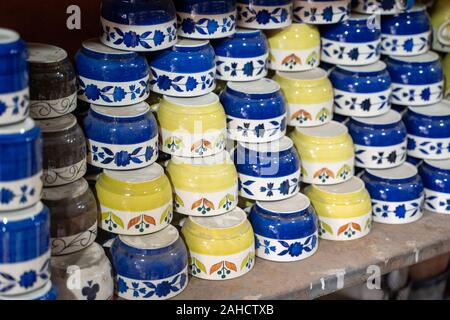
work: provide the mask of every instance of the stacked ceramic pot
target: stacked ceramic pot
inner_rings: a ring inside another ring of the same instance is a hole
[[[29,116],[29,82],[26,44],[15,31],[0,28],[0,164],[0,300],[52,300],[56,299],[56,293],[50,280],[50,216],[48,208],[40,202],[42,190],[42,149],[41,130]]]

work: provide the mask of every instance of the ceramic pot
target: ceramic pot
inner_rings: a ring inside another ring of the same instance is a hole
[[[375,222],[390,224],[403,224],[416,221],[422,217],[423,213],[422,211],[424,198],[424,187],[417,169],[414,165],[408,163],[404,163],[397,167],[388,169],[369,169],[361,176],[372,199],[372,215]]]
[[[295,22],[300,22],[317,25],[332,24],[341,22],[347,20],[351,10],[351,0],[341,0],[333,1],[327,0],[323,1],[319,0],[294,0],[293,18]]]
[[[422,178],[425,189],[425,209],[439,213],[450,214],[450,160],[446,159],[447,160],[426,160],[419,166],[419,172]]]
[[[331,121],[331,117],[333,109],[333,88],[327,74],[323,69],[317,68],[311,70],[300,72],[279,72],[274,76],[274,80],[279,83],[286,99],[287,103],[287,124],[291,126],[300,127],[320,126]]]
[[[237,23],[240,27],[252,29],[279,29],[291,25],[292,21],[292,16],[293,0],[237,0]]]
[[[438,0],[432,10],[431,15],[431,20],[433,31],[433,39],[432,46],[433,50],[444,52],[450,52],[450,3],[445,0]]]
[[[7,301],[8,300],[25,300],[23,301],[29,300],[27,301],[34,300],[57,300],[57,291],[55,287],[53,286],[51,281],[48,281],[43,287],[31,292],[20,295],[16,295],[8,297],[9,296],[0,296],[0,301],[3,300]]]
[[[397,14],[405,11],[411,9],[414,4],[414,0],[357,0],[353,0],[353,10],[356,12],[364,13],[368,14],[389,15]]]
[[[183,225],[182,231],[189,253],[189,265],[190,273],[195,277],[208,280],[226,280],[239,277],[247,273],[253,268],[255,260],[255,247],[254,234],[250,223],[247,219],[246,213],[241,208],[235,208],[234,210],[223,215],[212,217],[194,217],[190,216]]]

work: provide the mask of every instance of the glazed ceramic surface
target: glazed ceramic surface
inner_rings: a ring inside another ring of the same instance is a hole
[[[87,102],[107,106],[123,106],[137,103],[145,100],[149,95],[149,67],[144,57],[134,52],[121,51],[116,49],[110,48],[102,44],[96,39],[91,39],[84,42],[75,57],[76,66],[78,75],[78,99]]]
[[[235,208],[237,204],[238,196],[238,175],[230,156],[226,150],[213,156],[198,158],[191,158],[173,157],[169,162],[167,168],[167,172],[174,189],[175,211],[182,214],[196,216],[211,216],[223,214]]]
[[[267,39],[263,32],[259,30],[238,29],[234,35],[217,41],[213,43],[216,57],[216,78],[225,81],[250,81],[262,78],[267,75],[268,59],[269,49]]]
[[[228,83],[226,88],[222,93],[220,99],[227,115],[228,138],[231,139],[244,142],[259,143],[268,142],[279,139],[285,135],[286,127],[286,102],[279,85],[275,81],[267,79],[263,79],[254,81],[242,83],[232,82]]]
[[[4,125],[14,123],[21,121],[27,117],[29,112],[29,95],[28,80],[27,49],[24,41],[20,38],[19,34],[12,30],[0,28],[0,125]]]
[[[364,168],[380,169],[396,167],[403,163],[406,159],[407,147],[407,131],[399,113],[392,110],[387,113],[378,117],[364,118],[359,118],[355,117],[350,119],[347,125],[355,147],[355,165]]]
[[[68,114],[58,118],[37,120],[36,122],[42,131],[43,143],[43,175],[42,179],[45,186],[57,186],[67,184],[77,180],[86,174],[86,141],[82,129],[77,123],[76,119],[72,114]]]
[[[379,17],[377,16],[372,17],[367,15],[355,14],[351,14],[347,20],[339,23],[327,26],[321,29],[322,48],[321,57],[322,61],[338,65],[346,65],[353,66],[372,64],[380,59],[380,55],[381,33]]]
[[[320,61],[320,35],[317,27],[305,24],[295,23],[286,28],[272,31],[267,33],[269,44],[269,48],[270,52],[269,57],[269,68],[273,70],[284,71],[300,71],[312,69],[318,66]]]
[[[24,122],[16,124],[0,127],[0,199],[0,212],[6,210],[15,210],[31,206],[39,201],[42,188],[42,183],[41,179],[42,171],[42,148],[41,133],[39,128],[35,124],[31,118],[27,118]]]
[[[291,126],[300,127],[320,126],[331,121],[331,117],[333,112],[333,88],[325,70],[318,68],[301,72],[279,72],[274,76],[274,80],[279,83],[286,99],[287,103],[287,124]]]
[[[327,184],[339,184],[351,178],[354,174],[354,147],[352,139],[345,125],[333,121],[320,127],[302,128],[297,128],[290,134],[293,140],[301,160],[301,167],[302,181],[306,183],[312,183],[320,185]]]
[[[141,235],[156,232],[166,227],[170,222],[172,218],[172,190],[169,181],[165,175],[162,167],[155,163],[145,168],[128,171],[121,171],[105,170],[100,176],[96,184],[97,197],[100,205],[101,216],[99,220],[99,227],[107,231],[118,234],[131,235]]]
[[[443,100],[439,103],[426,107],[409,107],[407,112],[403,118],[408,134],[408,140],[407,151],[409,156],[422,159],[446,159],[450,158],[450,101]]]
[[[335,1],[327,0],[294,0],[293,16],[295,21],[304,23],[321,25],[326,24],[332,24],[341,22],[347,20],[351,10],[351,0],[339,0]]]
[[[235,32],[236,26],[236,0],[216,0],[212,1],[206,0],[174,0],[177,12],[178,34],[186,38],[201,39],[208,39],[223,38],[231,35]]]
[[[216,85],[215,80],[216,67],[214,50],[207,40],[198,40],[180,39],[173,47],[156,54],[150,60],[150,89],[154,92],[171,96],[186,97],[201,96],[213,91]]]
[[[430,51],[424,54],[410,57],[405,57],[391,56],[385,60],[392,82],[392,91],[391,102],[399,105],[412,106],[418,106],[429,105],[440,101],[443,97],[443,71],[439,56],[435,53]]]
[[[255,260],[255,243],[253,230],[250,223],[247,219],[246,213],[241,208],[235,208],[234,210],[223,215],[212,217],[189,217],[183,225],[182,231],[189,253],[189,271],[195,277],[208,280],[224,280],[236,278],[243,275],[248,272],[253,268]]]
[[[278,140],[268,143],[254,144],[256,143],[238,143],[237,147],[232,152],[232,156],[239,175],[239,195],[248,199],[254,200],[269,201],[281,200],[291,197],[299,192],[300,172],[300,161],[291,139],[284,137]]]
[[[57,300],[57,291],[55,287],[53,286],[51,281],[48,281],[44,286],[34,291],[27,293],[19,295],[9,296],[0,296],[0,300],[21,300],[25,301],[38,300]]]
[[[403,224],[416,221],[422,217],[423,213],[422,211],[424,198],[424,187],[421,179],[415,166],[409,163],[405,163],[397,167],[388,169],[369,169],[361,176],[371,197],[372,203],[372,210],[373,220],[376,222],[391,224]]]
[[[372,217],[371,202],[369,194],[364,186],[364,182],[358,178],[354,177],[349,180],[339,185],[324,186],[312,185],[307,187],[305,192],[311,201],[319,218],[319,235],[322,239],[340,241],[357,239],[365,236],[370,233],[372,226]]]
[[[76,74],[74,68],[69,59],[66,51],[55,46],[37,43],[28,43],[28,50],[29,54],[28,59],[30,71],[30,111],[31,117],[37,119],[58,117],[74,111],[77,105],[77,91]]]
[[[250,212],[249,218],[255,233],[255,238],[256,256],[268,260],[282,262],[288,262],[302,260],[308,258],[316,252],[318,248],[318,222],[315,212],[310,203],[309,199],[304,194],[297,194],[291,198],[279,201],[268,202],[266,201],[258,201],[252,208]]]
[[[116,285],[117,295],[121,298],[129,300],[160,300],[172,298],[183,291],[186,287],[188,283],[188,255],[186,247],[183,241],[179,236],[177,229],[170,224],[168,227],[156,233],[139,237],[127,236],[119,236],[113,243],[111,250],[114,267],[116,271]]]
[[[389,112],[391,106],[390,102],[391,90],[391,78],[386,68],[385,63],[378,61],[373,64],[365,66],[338,66],[331,71],[330,77],[334,90],[334,99],[335,113],[346,116],[367,117],[374,117]]]
[[[0,272],[0,290],[2,295],[7,296],[25,294],[33,291],[43,286],[49,281],[50,273],[50,223],[49,210],[40,202],[30,207],[14,211],[6,211],[1,213],[0,228]]]
[[[431,16],[431,20],[433,29],[433,42],[432,44],[433,50],[444,52],[450,52],[450,3],[445,0],[438,0],[433,8]]]
[[[444,160],[425,160],[419,168],[419,172],[422,178],[425,189],[425,209],[439,213],[450,214],[450,159]]]
[[[100,40],[106,45],[113,48],[129,51],[152,51],[161,50],[171,46],[177,41],[177,35],[176,12],[172,0],[125,0],[121,1],[111,0],[102,0],[100,21],[101,23],[101,35]]]
[[[160,148],[163,152],[173,155],[187,157],[202,157],[216,154],[224,150],[225,146],[226,130],[226,116],[222,106],[217,95],[211,93],[200,97],[190,98],[175,98],[165,96],[161,102],[157,114],[157,116],[160,127],[160,137],[161,141]]]
[[[102,247],[98,243],[94,243],[83,250],[71,254],[52,257],[51,261],[52,273],[52,281],[57,288],[58,294],[58,300],[112,300],[114,289],[113,271],[110,263]]]
[[[53,256],[68,254],[82,250],[90,245],[95,241],[97,233],[97,218],[98,210],[96,200],[85,179],[82,178],[72,183],[63,186],[48,188],[44,188],[42,198],[43,203],[48,207],[51,213],[51,248]]]
[[[143,168],[155,162],[158,156],[158,130],[157,123],[147,103],[143,102],[138,104],[124,107],[111,108],[94,105],[92,105],[87,116],[84,120],[83,127],[86,134],[88,151],[87,158],[87,162],[92,165],[101,168],[119,170],[126,170]]]
[[[370,14],[393,15],[411,9],[414,4],[414,0],[353,0],[353,10],[357,12]]]
[[[293,0],[237,0],[237,22],[238,26],[251,29],[279,29],[291,25],[292,21],[292,16]]]

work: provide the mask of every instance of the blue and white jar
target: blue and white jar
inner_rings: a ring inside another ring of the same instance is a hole
[[[39,201],[43,185],[41,180],[42,170],[42,147],[41,134],[40,130],[31,118],[27,118],[24,122],[7,126],[0,126],[0,211],[16,210],[31,206]]]
[[[387,55],[410,56],[422,54],[428,51],[430,47],[431,33],[431,26],[425,6],[420,5],[406,12],[394,15],[385,15],[381,17],[381,53]]]
[[[353,0],[352,4],[353,6],[353,11],[368,14],[391,15],[403,12],[412,8],[414,4],[414,0]]]
[[[116,238],[112,246],[111,251],[114,268],[116,272],[116,288],[118,297],[127,300],[162,300],[171,298],[182,292],[186,288],[188,281],[188,256],[186,247],[177,230],[174,226],[170,225],[159,232],[143,236],[120,236]]]
[[[29,112],[29,98],[28,75],[27,50],[25,42],[20,38],[19,34],[12,30],[0,28],[0,125],[4,125],[19,122],[26,118]]]
[[[322,42],[321,51],[321,60],[328,63],[339,65],[345,65],[354,66],[372,64],[380,59],[381,30],[380,27],[379,17],[359,14],[351,14],[347,20],[333,25],[325,26],[321,29],[321,38]]]
[[[237,26],[252,29],[280,29],[289,26],[292,22],[292,18],[293,0],[237,0]]]
[[[147,62],[144,57],[134,52],[127,52],[110,48],[102,44],[96,39],[91,39],[83,42],[82,47],[75,56],[76,66],[78,74],[78,99],[87,102],[107,106],[123,106],[138,103],[145,100],[149,95],[149,89],[148,85],[149,77],[149,68]]]
[[[294,0],[293,17],[295,22],[321,25],[338,23],[347,20],[351,10],[351,0]]]
[[[421,218],[423,214],[424,188],[422,181],[415,166],[409,163],[405,163],[395,168],[377,170],[368,168],[361,178],[363,180],[372,200],[372,217],[375,222],[390,224],[403,224],[413,222]]]
[[[204,95],[213,91],[216,85],[215,79],[216,69],[214,50],[208,40],[197,40],[181,39],[171,48],[154,55],[150,61],[150,89],[154,92],[170,96],[181,97],[191,97]]]
[[[112,0],[102,0],[100,21],[101,25],[101,35],[100,40],[106,45],[113,48],[129,51],[153,51],[165,49],[175,44],[177,37],[176,10],[172,0],[124,0],[120,1]]]
[[[267,69],[269,50],[267,39],[263,32],[259,30],[238,29],[233,36],[217,41],[213,44],[216,56],[216,78],[225,81],[248,81],[257,80],[267,75]]]
[[[49,211],[40,201],[37,204],[22,210],[1,212],[0,218],[0,258],[0,291],[2,296],[7,296],[25,294],[33,291],[46,285],[50,278],[50,222]]]
[[[345,116],[368,117],[378,116],[383,114],[389,112],[391,106],[390,102],[391,88],[391,78],[387,70],[385,63],[378,61],[374,63],[366,66],[338,66],[331,71],[330,77],[334,90],[334,112]]]
[[[419,172],[422,178],[425,189],[425,209],[438,213],[450,214],[450,159],[443,160],[425,160],[419,168]]]
[[[426,107],[409,107],[407,112],[403,118],[408,134],[408,138],[407,151],[409,156],[421,159],[446,159],[450,158],[450,101],[444,100],[439,103]]]
[[[221,95],[221,102],[224,107],[227,118],[228,139],[252,143],[262,143],[277,140],[283,137],[286,131],[286,102],[278,84],[274,81],[269,79],[262,79],[250,82],[228,82],[226,88]]]
[[[377,117],[364,118],[356,117],[351,118],[347,124],[348,129],[353,141],[355,148],[355,165],[362,168],[381,169],[396,167],[402,164],[406,160],[407,146],[407,131],[399,113],[392,110],[385,114]]]
[[[129,170],[142,168],[148,166],[157,160],[158,156],[158,128],[157,123],[146,102],[142,102],[138,104],[125,107],[110,108],[95,105],[91,105],[91,108],[83,124],[87,140],[87,162],[91,165],[101,168],[117,170]]]
[[[426,54],[407,57],[392,56],[388,57],[385,61],[392,80],[392,91],[391,102],[394,104],[410,106],[418,106],[429,105],[440,101],[443,97],[444,84],[443,69],[440,60],[439,55],[429,50]]]
[[[236,0],[217,0],[213,1],[207,0],[174,0],[177,12],[178,34],[186,38],[201,39],[208,39],[223,38],[231,35],[235,32],[236,26]]]
[[[291,197],[299,192],[300,172],[300,160],[297,152],[291,139],[284,137],[279,140],[260,144],[239,142],[236,148],[232,151],[232,155],[238,174],[238,183],[239,195],[247,199],[265,201],[273,201],[286,199]]]
[[[251,209],[249,216],[255,235],[255,242],[256,256],[268,260],[279,262],[291,262],[305,259],[313,255],[318,250],[318,222],[317,217],[309,199],[304,195],[299,193],[288,199],[277,201],[257,201]]]

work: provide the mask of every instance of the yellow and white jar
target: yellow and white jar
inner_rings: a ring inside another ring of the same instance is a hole
[[[223,214],[234,209],[238,201],[238,174],[227,150],[215,155],[202,158],[192,158],[172,157],[167,166],[167,173],[172,183],[174,194],[174,203],[175,211],[182,214],[196,216],[213,216]]]
[[[113,233],[127,235],[141,235],[156,232],[166,227],[172,221],[172,191],[170,183],[164,172],[163,168],[159,164],[155,163],[147,167],[141,169],[126,171],[121,171],[105,170],[100,176],[96,184],[96,192],[100,207],[99,227],[104,230]]]
[[[331,121],[333,104],[334,100],[333,88],[326,71],[320,68],[316,68],[311,70],[299,72],[277,72],[273,79],[280,85],[287,102],[287,124],[290,126],[309,127],[322,125]]]
[[[202,157],[216,154],[224,150],[226,137],[226,115],[217,95],[212,93],[198,97],[181,98],[164,96],[160,103],[157,113],[157,117],[160,125],[160,138],[161,136],[160,148],[162,151],[172,155],[186,157]]]
[[[299,154],[301,161],[301,178],[303,182],[312,184],[325,185],[338,184],[350,179],[354,174],[354,147],[352,139],[349,134],[346,126],[334,121],[332,121],[322,126],[316,127],[302,128],[298,127],[291,133],[291,137]]]
[[[324,186],[312,185],[307,187],[305,192],[311,201],[319,219],[319,236],[323,239],[340,241],[357,239],[367,235],[371,231],[372,225],[371,200],[368,192],[365,188],[363,181],[358,178],[354,177],[349,180],[341,184]]]
[[[273,70],[284,71],[300,71],[312,69],[318,66],[320,62],[320,35],[317,27],[311,25],[298,23],[294,23],[286,28],[268,32],[267,34],[269,45],[269,68]]]
[[[251,225],[247,218],[246,214],[241,208],[235,208],[234,210],[223,215],[212,217],[189,217],[183,226],[182,231],[189,253],[189,263],[190,273],[194,276],[202,279],[213,280],[226,280],[242,276],[253,268],[255,260],[255,252],[254,233]]]

